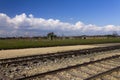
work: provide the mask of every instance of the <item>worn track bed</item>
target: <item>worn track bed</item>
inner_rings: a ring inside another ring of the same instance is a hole
[[[120,47],[120,45],[116,45],[118,46],[102,47],[98,48],[88,49],[73,51],[57,53],[41,55],[37,55],[33,56],[23,57],[7,59],[1,59],[0,62],[0,69],[1,73],[0,75],[0,79],[7,80],[21,79],[27,77],[32,76],[38,74],[42,74],[47,72],[65,68],[69,66],[74,66],[80,64],[85,64],[83,63],[99,60],[107,57],[116,56],[114,55],[119,55],[118,51],[119,53],[120,49],[119,51]]]
[[[18,80],[98,80],[96,79],[104,80],[102,79],[103,77],[101,76],[110,75],[114,73],[115,74],[114,72],[118,69],[120,69],[120,54],[119,56],[115,56],[99,60],[95,61],[93,61],[79,65],[69,67],[53,71],[48,72],[41,74],[36,75],[28,77],[25,77]],[[120,74],[116,74],[114,78],[114,80],[118,80],[120,79],[119,76]],[[112,77],[111,80],[113,79]],[[106,78],[105,80],[107,80]],[[110,80],[109,78],[108,80]],[[111,71],[111,74],[110,73]],[[108,73],[110,74],[107,74]]]
[[[95,75],[91,77],[86,79],[87,80],[120,80],[120,66],[117,67],[112,69],[108,71],[98,74]]]

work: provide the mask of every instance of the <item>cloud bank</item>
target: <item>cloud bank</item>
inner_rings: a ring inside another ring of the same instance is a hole
[[[63,22],[57,19],[51,19],[37,18],[32,15],[33,14],[27,15],[25,13],[18,15],[16,15],[16,16],[12,18],[7,15],[3,13],[0,13],[0,36],[32,36],[45,35],[49,32],[54,32],[59,35],[85,35],[83,34],[88,35],[86,34],[90,35],[94,34],[93,35],[97,34],[95,35],[104,34],[108,34],[114,31],[115,31],[119,32],[120,30],[120,26],[110,25],[103,26],[99,26],[92,24],[84,24],[83,22],[79,21],[74,24],[69,23],[67,22]]]

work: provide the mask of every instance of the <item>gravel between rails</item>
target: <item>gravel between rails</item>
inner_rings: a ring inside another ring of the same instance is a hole
[[[73,66],[77,64],[84,64],[82,63],[98,60],[104,58],[113,56],[118,55],[120,55],[120,49],[118,49],[116,50],[103,52],[99,52],[91,54],[81,55],[74,56],[62,57],[58,59],[49,60],[48,58],[48,61],[45,57],[43,62],[43,59],[42,61],[37,59],[38,60],[27,61],[29,62],[24,62],[13,64],[8,64],[0,65],[0,67],[1,75],[5,75],[4,76],[0,78],[7,80],[12,80],[28,76],[34,75],[40,73],[44,73],[49,71],[56,70],[62,68],[68,67],[69,66]]]
[[[99,75],[97,75],[91,78],[85,80],[120,80],[120,66],[115,68],[114,68]]]
[[[116,77],[112,77],[114,76],[113,74],[110,79],[110,77],[106,78],[108,77],[105,77],[102,73],[103,73],[119,67],[120,67],[120,62],[119,64],[120,60],[120,54],[119,56],[115,56],[110,58],[100,60],[89,62],[86,64],[84,63],[83,65],[79,65],[71,67],[70,67],[63,69],[58,70],[41,75],[37,75],[26,78],[18,79],[21,80],[89,80],[89,77],[91,77],[95,75],[99,75],[99,74],[101,75],[102,74],[102,76],[104,76],[104,77],[101,77],[97,79],[94,80],[100,80],[98,79],[103,80],[119,80],[120,78],[119,79],[119,75],[120,74],[116,74]],[[110,64],[105,64],[107,63],[112,63]],[[107,76],[110,76],[109,73]],[[117,61],[117,65],[116,63]],[[119,71],[117,72],[119,73]],[[92,80],[91,78],[90,80]]]

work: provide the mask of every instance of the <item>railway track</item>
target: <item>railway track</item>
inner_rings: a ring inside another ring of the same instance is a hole
[[[108,71],[104,72],[100,74],[98,74],[89,78],[85,79],[88,80],[120,80],[120,66],[117,67],[112,69]]]
[[[106,58],[99,60],[93,61],[86,63],[74,66],[72,66],[65,68],[60,69],[53,71],[48,72],[41,74],[34,75],[29,77],[25,77],[17,80],[118,80],[120,79],[120,55],[116,55],[118,56],[114,56],[107,58]],[[108,76],[110,77],[106,77],[106,75]],[[117,73],[115,73],[116,71]],[[119,74],[117,74],[118,72]]]
[[[71,66],[73,66],[79,64],[83,64],[87,62],[95,61],[103,59],[107,57],[109,57],[113,56],[118,55],[118,53],[120,50],[120,45],[118,45],[116,46],[102,47],[98,48],[86,49],[74,51],[70,51],[57,53],[47,54],[43,55],[39,55],[23,57],[14,58],[6,59],[1,59],[0,62],[0,72],[1,72],[0,76],[0,80],[13,80],[25,78],[33,75],[39,74],[43,74],[47,72],[53,71],[65,68]],[[117,53],[114,53],[115,52]]]

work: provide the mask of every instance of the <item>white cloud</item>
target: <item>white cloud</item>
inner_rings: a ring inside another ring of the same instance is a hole
[[[61,20],[55,19],[49,19],[39,18],[35,18],[32,14],[28,15],[25,14],[25,13],[18,15],[16,15],[16,16],[12,18],[7,15],[3,13],[0,13],[0,36],[4,34],[12,36],[13,35],[25,35],[27,32],[27,35],[40,35],[40,34],[42,35],[48,32],[52,32],[51,31],[58,33],[62,35],[63,34],[68,35],[72,35],[89,34],[100,34],[109,33],[115,31],[120,31],[120,26],[111,25],[101,26],[101,27],[91,24],[85,24],[80,21],[79,21],[74,24],[69,23],[60,21]]]
[[[105,31],[120,31],[120,26],[108,25],[104,27],[103,27]]]

